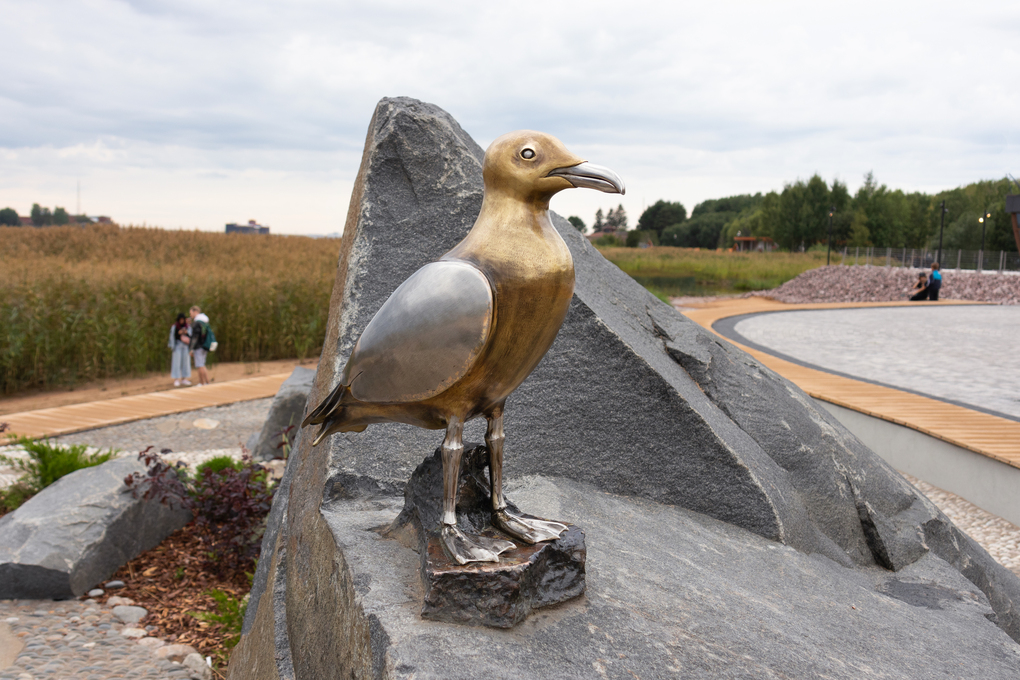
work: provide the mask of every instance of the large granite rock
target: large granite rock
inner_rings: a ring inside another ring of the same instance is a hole
[[[241,641],[231,661],[232,677],[472,677],[484,672],[495,677],[630,677],[624,658],[639,658],[632,670],[641,678],[680,673],[697,677],[854,677],[870,666],[892,677],[934,677],[953,670],[974,648],[954,631],[972,628],[998,649],[980,663],[984,677],[1012,677],[1018,667],[1020,580],[995,562],[894,471],[796,387],[663,304],[608,262],[565,219],[553,217],[576,263],[577,283],[571,309],[555,344],[535,372],[506,402],[506,477],[544,490],[522,509],[575,522],[588,534],[588,591],[584,599],[520,625],[512,639],[420,620],[421,596],[413,586],[418,557],[409,549],[365,530],[391,521],[399,510],[399,491],[417,465],[441,441],[441,434],[393,424],[335,436],[313,450],[304,436],[288,463],[286,490],[278,494]],[[347,221],[322,358],[309,403],[317,403],[332,389],[361,330],[390,293],[419,266],[440,256],[467,234],[481,204],[481,150],[448,114],[433,106],[408,99],[385,99],[374,114]],[[482,439],[483,422],[468,425],[465,439]]]
[[[316,370],[298,366],[283,383],[274,397],[268,416],[260,432],[253,441],[248,442],[248,447],[254,460],[270,460],[274,458],[284,458],[283,445],[285,436],[291,442],[294,438],[293,430],[287,434],[287,428],[292,426],[296,429],[302,421],[308,396],[311,390]]]
[[[144,473],[145,467],[135,456],[116,459],[66,475],[35,496],[15,511],[0,518],[0,599],[28,598],[65,599],[81,595],[139,554],[158,545],[164,538],[190,521],[191,511],[170,508],[157,502],[135,499],[124,483],[125,478],[135,472]]]

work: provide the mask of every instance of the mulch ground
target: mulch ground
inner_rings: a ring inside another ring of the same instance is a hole
[[[217,602],[207,593],[214,589],[228,593],[239,601],[250,591],[250,580],[244,569],[227,572],[208,562],[199,529],[193,522],[166,538],[156,547],[136,557],[116,572],[109,580],[121,580],[127,585],[123,588],[109,591],[95,600],[104,604],[110,596],[128,597],[150,613],[139,625],[156,627],[149,634],[167,642],[191,645],[204,656],[212,656],[216,669],[224,669],[230,652],[228,645],[232,639],[236,643],[236,632],[228,630],[223,624],[198,620],[193,614],[197,612],[218,613]],[[253,563],[247,570],[254,572]]]

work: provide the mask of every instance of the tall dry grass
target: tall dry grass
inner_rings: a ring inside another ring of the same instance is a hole
[[[311,356],[321,349],[339,248],[339,241],[285,236],[208,233],[97,225],[88,227],[0,228],[0,392],[9,393],[30,386],[56,386],[125,374],[169,369],[168,331],[177,314],[197,303],[208,315],[220,346],[215,356],[221,361],[250,361]]]

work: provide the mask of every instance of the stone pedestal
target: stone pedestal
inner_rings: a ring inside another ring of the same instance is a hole
[[[442,473],[441,450],[437,450],[417,468],[405,488],[405,505],[401,513],[383,535],[396,539],[420,553],[423,596],[421,615],[427,619],[452,623],[508,628],[520,623],[535,609],[566,601],[584,593],[586,551],[583,532],[572,524],[558,540],[531,545],[498,531],[489,522],[491,500],[486,468],[489,453],[484,446],[468,444],[462,461],[458,499],[458,519],[461,530],[467,533],[513,541],[517,547],[500,555],[499,563],[457,564],[446,551],[439,534],[442,500]],[[509,504],[513,510],[521,512],[515,505]]]

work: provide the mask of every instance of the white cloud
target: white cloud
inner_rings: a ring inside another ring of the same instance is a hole
[[[583,155],[619,171],[629,183],[624,203],[633,219],[658,197],[694,203],[738,191],[767,191],[817,171],[855,187],[868,169],[891,187],[934,190],[1014,171],[1020,134],[1017,90],[1009,84],[1010,67],[1017,62],[1020,7],[1011,2],[697,3],[524,2],[509,4],[380,2],[123,2],[112,0],[35,3],[0,0],[6,27],[4,60],[0,63],[0,202],[26,213],[31,203],[73,204],[75,181],[80,178],[90,211],[108,213],[121,221],[220,229],[221,222],[254,217],[286,231],[334,231],[342,221],[373,105],[383,96],[407,95],[430,101],[450,111],[483,146],[502,132],[523,127],[546,130]],[[595,208],[620,201],[590,192],[565,192],[552,207],[589,219]]]

